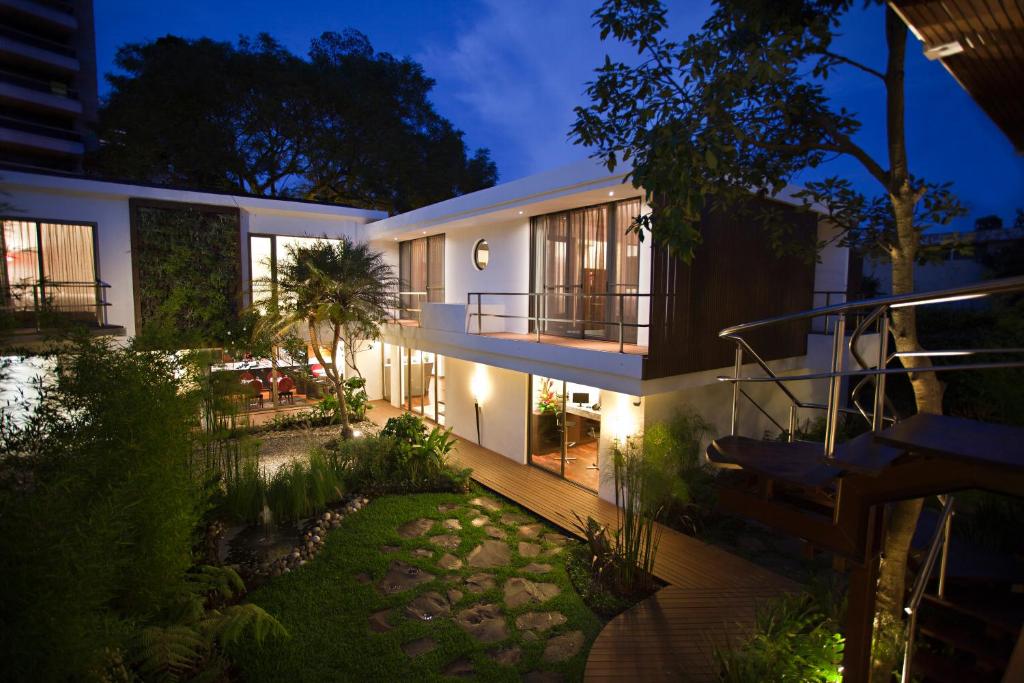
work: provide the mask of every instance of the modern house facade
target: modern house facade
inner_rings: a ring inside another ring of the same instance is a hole
[[[0,163],[28,168],[42,168],[73,172],[81,170],[84,151],[93,146],[98,101],[92,0],[0,0]]]
[[[228,220],[225,241],[238,237],[237,249],[224,251],[238,265],[240,298],[249,299],[251,281],[273,277],[290,244],[310,239],[347,237],[368,242],[391,262],[400,280],[400,306],[378,340],[361,345],[347,374],[361,373],[371,400],[384,399],[453,429],[454,433],[515,461],[534,465],[610,499],[611,450],[685,407],[700,413],[719,432],[729,430],[731,387],[716,379],[732,370],[734,351],[715,334],[729,323],[811,308],[818,292],[846,290],[850,260],[846,248],[829,247],[816,263],[773,254],[764,231],[747,219],[711,214],[704,220],[704,241],[690,266],[628,230],[635,217],[650,210],[640,190],[590,160],[503,184],[395,216],[337,206],[140,186],[39,173],[4,172],[2,185],[11,208],[3,213],[6,302],[16,300],[16,287],[50,282],[46,300],[56,297],[81,315],[96,314],[100,332],[133,336],[145,320],[138,290],[147,276],[137,258],[145,240],[146,211],[182,208]],[[763,359],[779,374],[826,367],[830,357],[830,340],[805,326],[791,326],[758,344]],[[769,203],[809,239],[827,236],[829,226],[816,215],[780,198]],[[779,426],[753,406],[739,414],[746,431],[774,433]],[[773,391],[749,391],[772,414]],[[90,294],[54,282],[80,283]],[[342,358],[341,349],[324,349],[329,358]]]

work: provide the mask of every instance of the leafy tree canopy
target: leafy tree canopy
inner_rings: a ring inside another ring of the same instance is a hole
[[[894,34],[888,64],[869,66],[833,51],[841,17],[857,3],[849,0],[719,0],[701,29],[681,42],[666,38],[666,9],[659,0],[608,0],[593,14],[603,39],[611,36],[636,48],[638,64],[615,63],[608,57],[587,89],[592,104],[576,109],[577,119],[570,133],[576,142],[593,147],[611,170],[620,162],[633,162],[632,181],[649,192],[673,198],[635,228],[650,228],[654,238],[689,260],[700,241],[699,221],[702,210],[715,206],[735,211],[752,192],[767,197],[780,193],[797,173],[844,154],[857,160],[878,183],[878,195],[861,193],[847,178],[832,177],[806,184],[801,196],[806,204],[823,203],[843,231],[840,240],[887,252],[914,247],[898,241],[891,197],[904,198],[913,208],[913,229],[917,234],[935,224],[944,224],[964,212],[946,184],[927,181],[909,174],[903,140],[903,60],[907,27],[887,19],[886,31]],[[855,114],[830,102],[824,85],[838,68],[851,68],[876,81],[886,90],[891,154],[888,160],[875,159],[855,140],[860,124]],[[786,225],[770,216],[760,216],[774,232],[779,251],[798,248],[787,239]]]
[[[436,111],[427,97],[434,83],[416,62],[375,51],[365,35],[350,29],[340,33],[328,32],[313,40],[306,59],[291,53],[266,34],[232,44],[205,38],[191,40],[173,36],[119,48],[115,62],[124,73],[107,75],[112,90],[100,109],[100,133],[104,144],[91,162],[94,171],[111,177],[262,195],[296,197],[398,212],[493,185],[498,174],[487,149],[467,150],[462,133]]]

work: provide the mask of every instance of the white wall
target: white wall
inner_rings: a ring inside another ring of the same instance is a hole
[[[370,400],[380,400],[383,396],[382,350],[385,345],[380,341],[364,342],[356,354],[355,362],[359,371],[366,382],[365,390]],[[347,354],[345,360],[344,374],[346,378],[357,376],[356,369],[351,366]]]
[[[453,358],[446,358],[446,426],[451,427],[457,435],[471,442],[477,442],[474,393],[478,394],[480,405],[480,434],[482,446],[520,463],[526,463],[527,425],[527,396],[528,378],[526,374]]]
[[[848,280],[849,256],[849,248],[831,244],[821,251],[815,270],[814,290],[821,292],[825,291],[846,292]],[[820,219],[818,225],[818,241],[827,241],[835,238],[839,231],[829,220]],[[816,307],[825,306],[825,299],[821,296],[817,296],[812,304]],[[840,303],[844,298],[837,300],[834,296],[831,303]]]
[[[606,390],[602,390],[600,394],[601,398],[601,424],[598,461],[600,478],[599,483],[599,497],[614,502],[615,496],[612,451],[616,443],[623,445],[630,439],[641,435],[644,427],[643,401],[638,397]]]

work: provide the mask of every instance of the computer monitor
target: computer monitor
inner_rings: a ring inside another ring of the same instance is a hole
[[[590,394],[586,392],[572,392],[571,402],[581,406],[586,403],[589,402]]]

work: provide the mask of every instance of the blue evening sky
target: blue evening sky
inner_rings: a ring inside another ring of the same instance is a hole
[[[606,54],[627,58],[631,55],[614,42],[601,42],[589,16],[600,0],[290,0],[248,0],[244,2],[95,0],[97,52],[100,77],[112,70],[115,51],[123,43],[146,41],[166,34],[232,40],[243,34],[269,33],[294,52],[305,55],[310,39],[325,31],[354,27],[367,35],[376,49],[417,60],[437,83],[431,97],[438,111],[463,131],[470,147],[489,147],[503,182],[585,158],[589,152],[567,141],[575,105],[585,103],[584,87]],[[1010,223],[1017,208],[1024,208],[1024,157],[1015,154],[1011,144],[942,67],[923,58],[920,44],[912,38],[908,49],[908,112],[910,165],[915,174],[935,180],[950,180],[971,214],[953,227],[969,230],[977,216],[995,213]],[[870,77],[848,69],[830,81],[829,92],[836,102],[859,114],[864,126],[857,140],[878,158],[884,159],[884,116],[881,85]],[[845,21],[840,46],[845,53],[883,69],[885,52],[881,10],[857,11]],[[670,33],[682,37],[696,29],[710,11],[707,3],[683,0],[670,3]],[[865,190],[876,193],[874,184],[854,161],[836,160],[802,178],[839,174],[850,176]],[[101,95],[108,89],[101,79]]]

